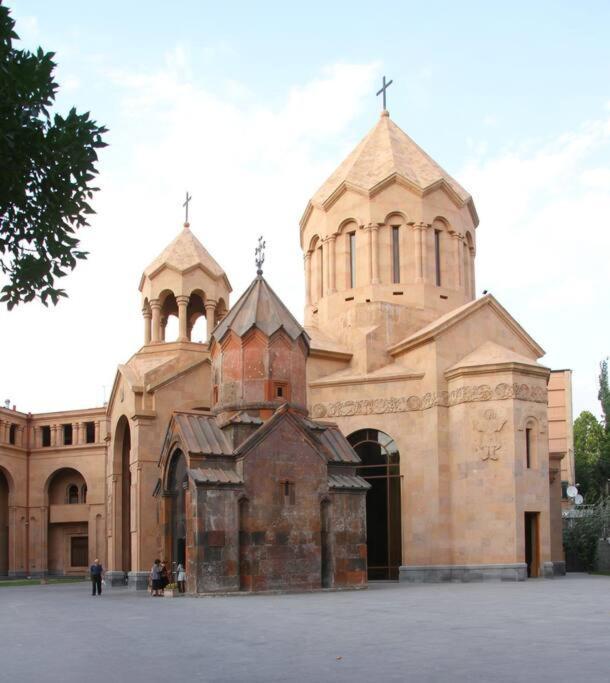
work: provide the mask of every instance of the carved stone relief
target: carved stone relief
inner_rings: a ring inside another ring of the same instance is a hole
[[[538,403],[547,403],[547,394],[545,388],[537,387],[531,387],[525,384],[517,384],[499,383],[494,388],[489,385],[463,386],[449,392],[445,391],[430,393],[419,396],[400,397],[340,401],[314,404],[311,410],[311,414],[314,419],[361,415],[408,412],[423,410],[436,406],[443,406],[447,407],[463,403],[510,399],[523,400]]]
[[[479,433],[478,440],[478,444],[476,448],[477,455],[484,461],[489,460],[497,461],[499,457],[502,446],[500,435],[501,431],[507,419],[492,409],[487,409],[480,412],[480,417],[474,423],[474,429]]]

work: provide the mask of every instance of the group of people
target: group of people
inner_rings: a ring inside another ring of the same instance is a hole
[[[162,596],[167,585],[171,583],[172,576],[167,567],[167,563],[156,558],[151,569],[149,583],[151,596],[156,597]],[[175,578],[178,589],[180,593],[185,593],[186,574],[182,563],[178,563],[175,572]]]
[[[166,587],[171,583],[174,577],[180,593],[185,593],[186,573],[182,563],[178,563],[173,573],[169,571],[166,562],[156,559],[152,567],[150,574],[149,588],[152,596],[155,597],[162,596]],[[104,568],[97,557],[90,568],[90,575],[92,586],[92,595],[101,595],[103,578],[105,573]]]

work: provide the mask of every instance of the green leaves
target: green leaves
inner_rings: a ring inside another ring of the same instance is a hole
[[[583,411],[574,422],[574,444],[576,479],[580,486],[580,491],[589,500],[596,500],[609,492],[610,468],[610,390],[608,383],[607,361],[602,361],[600,368],[598,397],[602,407],[602,421],[598,420],[590,411]]]
[[[58,87],[53,79],[54,53],[38,49],[35,54],[13,48],[13,41],[18,39],[8,8],[0,5],[0,271],[7,282],[0,290],[0,299],[10,310],[17,304],[38,298],[47,306],[49,300],[54,304],[67,293],[55,286],[55,280],[64,276],[88,255],[78,249],[79,241],[74,235],[76,231],[89,225],[87,217],[94,213],[89,202],[98,188],[90,185],[97,174],[98,149],[105,147],[103,136],[108,130],[91,119],[88,112],[80,114],[73,107],[65,117],[50,112]]]

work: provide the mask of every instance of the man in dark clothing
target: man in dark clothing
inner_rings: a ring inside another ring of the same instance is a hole
[[[96,596],[96,589],[98,595],[101,595],[102,589],[102,585],[103,567],[97,557],[94,562],[90,568],[90,574],[92,585],[92,596]]]

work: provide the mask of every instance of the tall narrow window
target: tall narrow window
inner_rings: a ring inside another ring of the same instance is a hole
[[[526,448],[526,467],[531,468],[532,453],[531,442],[531,432],[532,432],[531,428],[526,428],[525,432]]]
[[[392,226],[392,261],[393,283],[400,283],[400,260],[399,237],[400,235],[399,230],[399,226]]]
[[[16,424],[12,424],[10,425],[9,434],[9,442],[12,446],[16,444],[16,432],[17,426]]]
[[[322,298],[324,293],[324,273],[323,252],[322,245],[318,249],[319,273],[318,294],[318,298]]]
[[[436,286],[441,286],[441,279],[440,242],[440,238],[441,230],[435,230],[434,233],[435,260]]]
[[[41,427],[42,439],[42,447],[50,447],[51,443],[51,430],[50,426],[46,425]]]
[[[354,289],[355,285],[356,263],[356,232],[352,232],[348,234],[349,246],[349,287]]]

